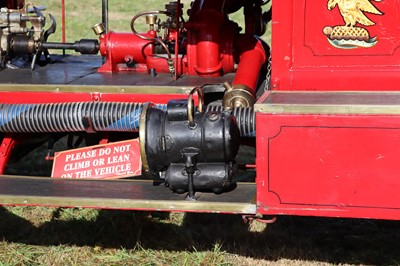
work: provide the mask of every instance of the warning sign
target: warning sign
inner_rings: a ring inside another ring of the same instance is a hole
[[[101,145],[92,146],[88,147],[65,151],[55,153],[52,174],[51,176],[55,178],[64,178],[79,179],[83,178],[88,179],[106,179],[121,178],[131,176],[136,176],[141,175],[141,170],[142,166],[140,154],[140,147],[138,138],[133,140],[117,142]]]

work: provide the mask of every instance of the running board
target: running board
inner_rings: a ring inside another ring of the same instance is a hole
[[[206,193],[196,192],[195,201],[186,200],[186,194],[176,194],[171,191],[161,183],[154,182],[149,180],[84,180],[56,179],[41,177],[11,176],[0,176],[0,205],[39,206],[76,207],[107,209],[162,211],[203,212],[245,214],[256,214],[255,196],[256,190],[254,183],[241,183],[232,191],[220,194]]]

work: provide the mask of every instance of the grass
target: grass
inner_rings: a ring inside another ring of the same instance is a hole
[[[400,261],[398,246],[400,239],[398,222],[354,219],[337,219],[302,217],[278,217],[277,223],[268,226],[252,225],[252,231],[237,215],[161,213],[101,210],[30,207],[1,207],[0,212],[0,265],[275,265],[379,265],[398,265]]]
[[[6,265],[31,264],[36,263],[40,265],[81,265],[82,261],[87,265],[113,265],[117,264],[132,265],[228,265],[226,252],[221,250],[221,246],[217,243],[213,244],[208,251],[201,245],[196,247],[184,244],[186,242],[185,238],[191,238],[186,227],[175,224],[183,221],[183,216],[179,214],[166,215],[165,213],[160,214],[74,209],[17,207],[9,208],[1,209],[1,235],[4,239],[0,243],[0,261]],[[41,217],[39,221],[36,217]],[[179,237],[174,237],[175,233]],[[33,209],[36,213],[32,213]]]

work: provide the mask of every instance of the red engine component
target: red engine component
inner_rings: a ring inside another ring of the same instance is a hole
[[[201,4],[199,1],[196,1],[192,8],[189,21],[185,25],[188,31],[187,57],[185,61],[188,70],[187,71],[189,75],[210,76],[219,76],[224,73],[229,73],[234,71],[234,58],[233,54],[234,48],[234,38],[238,29],[236,24],[228,20],[225,15],[221,12],[222,8],[221,1],[207,1]]]
[[[18,9],[23,7],[25,1],[23,0],[1,0],[0,3],[0,7],[6,7],[12,9]]]
[[[147,59],[153,55],[154,46],[154,42],[142,39],[131,33],[120,33],[108,32],[110,33],[100,35],[100,53],[106,57],[106,62],[97,70],[100,72],[114,72],[128,70],[134,70],[140,72],[144,72],[148,70]],[[149,31],[149,33],[142,35],[149,38],[156,38],[156,31]],[[134,68],[129,66],[134,64]]]
[[[240,29],[236,23],[228,19],[227,13],[238,8],[231,3],[227,4],[222,1],[204,0],[206,1],[194,1],[190,13],[189,19],[186,23],[174,22],[174,18],[169,11],[144,12],[143,15],[164,14],[170,17],[168,22],[163,24],[166,29],[165,37],[161,40],[157,35],[157,31],[153,29],[154,24],[150,24],[150,30],[146,33],[136,33],[133,27],[134,33],[105,33],[100,35],[100,53],[106,57],[106,61],[99,71],[104,72],[131,71],[149,73],[151,69],[159,73],[173,73],[177,75],[185,75],[209,77],[216,77],[237,71],[233,85],[233,89],[237,89],[254,97],[261,67],[266,61],[268,57],[263,44],[252,34],[239,34]],[[176,5],[176,14],[181,14],[181,5]],[[175,57],[171,57],[172,52],[168,50],[174,47]],[[157,44],[162,44],[161,50],[157,48]],[[245,4],[240,2],[239,7]],[[166,51],[168,57],[164,57]],[[134,23],[134,18],[131,25]]]

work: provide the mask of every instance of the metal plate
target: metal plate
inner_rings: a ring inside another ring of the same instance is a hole
[[[186,201],[186,194],[177,194],[173,193],[161,183],[144,180],[122,180],[114,181],[106,180],[102,181],[82,180],[67,180],[33,177],[0,176],[0,204],[5,205],[32,205],[47,206],[82,207],[116,209],[176,211],[229,213],[250,214],[254,214],[256,209],[254,202],[255,196],[255,185],[250,183],[241,183],[235,190],[218,195],[210,193],[196,193],[195,197],[197,201]]]
[[[73,56],[69,55],[65,56],[57,55],[52,58],[54,63],[42,67],[38,66],[32,72],[30,68],[14,69],[5,69],[1,71],[0,78],[0,91],[20,90],[27,91],[32,91],[83,92],[97,91],[115,93],[127,92],[136,93],[182,93],[187,94],[193,87],[208,84],[221,84],[224,82],[230,82],[234,79],[234,74],[229,74],[222,77],[211,78],[182,76],[176,81],[170,74],[164,73],[158,73],[155,77],[151,77],[148,73],[124,72],[112,73],[98,73],[97,70],[102,64],[102,58],[99,56],[87,55]]]
[[[400,92],[289,92],[273,91],[263,95],[255,106],[256,112],[269,113],[308,114],[396,114],[400,114]]]

